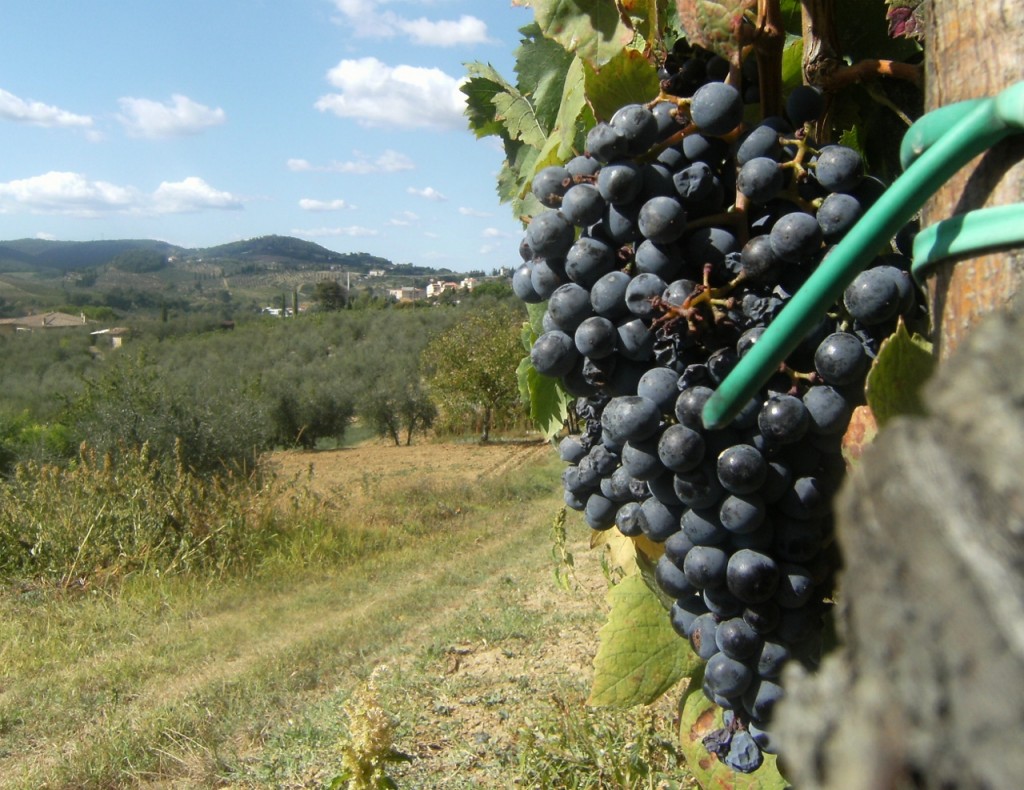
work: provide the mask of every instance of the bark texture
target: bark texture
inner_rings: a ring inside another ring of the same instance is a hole
[[[926,107],[932,109],[962,100],[993,95],[1024,78],[1024,4],[1018,0],[931,0],[926,29]],[[1024,253],[1018,250],[945,263],[929,283],[935,342],[941,360],[960,344],[978,318],[990,311],[1002,309],[1019,297],[1024,281]],[[1024,201],[1024,136],[1017,135],[991,149],[957,174],[924,208],[922,226],[980,207],[1012,204]]]

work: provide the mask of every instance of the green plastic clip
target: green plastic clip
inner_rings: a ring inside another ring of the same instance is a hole
[[[727,425],[763,385],[838,299],[856,276],[885,248],[896,233],[958,169],[1005,137],[1024,130],[1024,82],[1019,82],[990,98],[960,102],[928,113],[909,128],[901,147],[901,158],[906,171],[883,193],[813,273],[715,391],[702,410],[703,422],[709,430]],[[920,241],[923,257],[919,271],[924,271],[942,257],[983,241],[985,226],[1002,228],[1002,244],[1021,243],[1021,228],[1012,229],[1013,219],[1022,227],[1022,206],[1010,206],[996,214],[972,212],[921,232],[925,238]],[[970,226],[970,232],[962,237],[964,226]]]

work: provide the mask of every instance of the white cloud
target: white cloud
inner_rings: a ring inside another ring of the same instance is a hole
[[[378,0],[334,0],[335,5],[343,17],[337,21],[345,26],[346,30],[359,37],[383,39],[404,35],[417,45],[446,47],[490,43],[486,23],[477,17],[462,15],[456,20],[429,20],[425,18],[410,19],[392,11],[380,9]]]
[[[393,226],[402,227],[406,227],[411,225],[419,220],[419,216],[413,212],[409,211],[403,211],[398,215],[389,220],[388,224]]]
[[[431,201],[440,202],[446,201],[448,198],[436,189],[430,186],[420,189],[412,187],[407,188],[408,193]]]
[[[127,210],[138,205],[141,196],[136,190],[101,181],[90,181],[82,174],[64,171],[51,171],[42,175],[0,183],[0,204],[7,208],[18,206],[41,212],[90,216],[102,211]]]
[[[58,237],[52,233],[40,231],[35,234],[35,238],[40,240],[49,241],[56,241]]]
[[[415,169],[415,164],[406,154],[386,148],[378,157],[372,159],[367,155],[357,151],[353,153],[356,159],[342,162],[333,160],[325,165],[315,165],[304,159],[289,159],[287,163],[288,169],[294,172],[325,172],[342,173],[363,175],[368,174],[397,172]]]
[[[326,74],[330,84],[341,92],[323,95],[314,105],[317,109],[355,120],[363,126],[380,126],[414,128],[422,127],[444,129],[465,128],[465,97],[459,90],[460,81],[439,69],[401,65],[390,67],[372,56],[353,60],[343,60]]]
[[[473,16],[463,15],[457,20],[430,21],[424,18],[413,20],[396,20],[396,26],[409,36],[414,43],[427,46],[453,47],[459,45],[485,43],[489,41],[486,23]]]
[[[0,210],[24,208],[34,212],[93,217],[105,213],[161,214],[191,212],[207,209],[233,209],[242,207],[241,201],[230,193],[216,190],[199,177],[190,177],[178,182],[164,182],[150,195],[134,187],[120,186],[103,181],[90,180],[84,174],[62,171],[52,171],[42,175],[0,183]]]
[[[5,90],[0,89],[0,117],[13,121],[47,127],[92,127],[93,119],[88,116],[79,115],[38,101],[27,101]]]
[[[225,111],[220,108],[212,109],[180,94],[174,94],[169,102],[163,103],[147,99],[126,97],[119,100],[123,112],[118,117],[129,135],[137,137],[154,138],[163,138],[195,134],[207,128],[224,123],[226,119]]]
[[[349,226],[347,227],[328,227],[309,229],[295,229],[291,231],[292,235],[303,237],[336,237],[340,236],[359,237],[375,236],[379,235],[379,231],[373,229],[360,226]]]
[[[485,238],[495,239],[508,238],[510,234],[497,228],[487,227],[480,234]]]
[[[158,213],[183,213],[200,211],[204,209],[237,209],[242,207],[241,201],[231,193],[215,189],[202,179],[197,177],[189,177],[179,182],[162,182],[153,195],[153,209]]]
[[[299,205],[301,209],[308,211],[335,211],[349,209],[354,209],[357,207],[343,199],[336,199],[327,201],[305,198],[299,200]]]
[[[473,208],[464,206],[458,209],[460,215],[473,217],[484,218],[492,216],[490,213],[481,211]]]

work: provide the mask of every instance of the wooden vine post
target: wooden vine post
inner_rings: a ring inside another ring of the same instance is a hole
[[[925,108],[932,109],[968,99],[992,96],[1024,78],[1024,5],[1018,0],[932,0],[925,28],[926,51]],[[960,344],[981,316],[1004,308],[1016,300],[1024,282],[1024,250],[1016,249],[946,262],[929,282],[933,335],[940,359],[945,359]],[[925,207],[922,218],[922,227],[976,208],[1024,203],[1024,135],[1015,135],[1000,143],[957,173]]]

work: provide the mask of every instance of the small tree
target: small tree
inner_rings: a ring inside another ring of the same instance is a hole
[[[317,282],[313,298],[322,310],[331,311],[336,311],[344,309],[346,305],[347,293],[338,281],[334,280]]]
[[[436,401],[450,415],[461,415],[475,411],[482,415],[482,441],[488,441],[495,416],[513,416],[520,407],[516,371],[523,352],[520,337],[522,315],[503,304],[482,311],[471,313],[453,327],[437,337],[425,348],[422,365],[428,372],[428,382]]]

